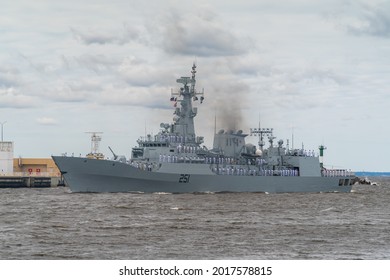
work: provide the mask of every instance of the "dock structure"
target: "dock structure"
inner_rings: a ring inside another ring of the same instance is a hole
[[[54,162],[51,158],[14,158],[14,143],[11,141],[3,141],[3,133],[1,133],[0,150],[0,188],[26,188],[24,187],[37,188],[50,187],[59,185],[63,185],[61,174]],[[3,126],[4,122],[0,124]]]
[[[56,177],[37,177],[15,176],[0,176],[0,188],[47,188],[55,186],[58,186],[60,182],[60,178]]]
[[[12,160],[7,159],[7,165],[4,164],[0,165],[0,188],[45,188],[50,187],[63,186],[64,184],[61,174],[54,162],[51,158],[24,158],[21,157],[17,158],[12,158]],[[5,157],[3,157],[3,162]]]

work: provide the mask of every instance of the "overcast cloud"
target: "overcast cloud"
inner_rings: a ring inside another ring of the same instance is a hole
[[[0,16],[0,122],[8,121],[4,126],[4,138],[15,142],[15,157],[48,157],[52,154],[68,153],[85,154],[89,152],[90,140],[86,131],[103,131],[102,152],[109,155],[108,144],[119,153],[128,155],[137,138],[145,133],[157,133],[161,122],[172,122],[173,103],[169,101],[171,89],[177,90],[176,78],[189,75],[193,61],[197,62],[197,91],[205,90],[205,101],[199,106],[196,121],[197,134],[206,136],[206,145],[211,146],[214,127],[214,118],[217,117],[217,129],[241,129],[245,132],[261,123],[263,127],[274,127],[277,138],[288,139],[294,133],[295,145],[314,150],[322,143],[327,147],[324,164],[357,170],[389,170],[386,159],[390,157],[386,147],[390,138],[388,109],[390,104],[389,84],[390,72],[390,1],[370,0],[351,1],[347,0],[239,1],[142,1],[136,0],[38,1],[16,0],[1,6]],[[256,137],[248,137],[248,141],[257,144]]]

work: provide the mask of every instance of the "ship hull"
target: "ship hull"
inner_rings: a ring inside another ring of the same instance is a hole
[[[166,163],[157,171],[149,171],[136,168],[128,164],[115,161],[71,157],[53,156],[53,159],[59,168],[67,184],[72,192],[140,192],[151,193],[156,192],[179,193],[216,192],[257,192],[278,193],[301,192],[350,192],[352,187],[349,183],[340,185],[340,181],[353,178],[340,176],[334,177],[310,176],[249,176],[227,175],[218,175],[211,172],[210,167],[206,164],[184,164]]]

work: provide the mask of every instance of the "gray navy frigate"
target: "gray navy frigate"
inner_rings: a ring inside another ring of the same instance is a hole
[[[258,128],[250,129],[250,134],[259,137],[258,147],[244,141],[247,135],[241,130],[221,130],[214,133],[213,147],[209,149],[204,146],[204,138],[195,134],[194,118],[197,114],[197,108],[193,106],[193,102],[204,102],[204,92],[196,92],[196,67],[194,63],[190,77],[182,77],[176,80],[182,85],[178,92],[171,92],[171,100],[175,104],[173,123],[160,123],[160,130],[157,135],[148,135],[137,140],[138,146],[132,148],[130,158],[114,155],[112,159],[107,159],[95,149],[85,157],[52,156],[71,192],[154,192],[177,193],[220,192],[263,192],[270,193],[293,192],[351,192],[354,176],[351,171],[339,169],[326,169],[322,163],[324,145],[319,147],[320,155],[315,155],[314,151],[306,151],[302,149],[291,149],[280,140],[276,142],[271,128]],[[92,140],[99,141],[99,136],[92,134]],[[265,148],[266,138],[269,143]]]

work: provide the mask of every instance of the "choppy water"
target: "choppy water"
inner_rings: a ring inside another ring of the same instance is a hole
[[[0,189],[0,259],[390,259],[390,178],[372,178],[380,182],[380,186],[356,186],[353,193],[281,194],[226,193],[220,194],[83,194],[70,193],[67,188],[38,189]]]

